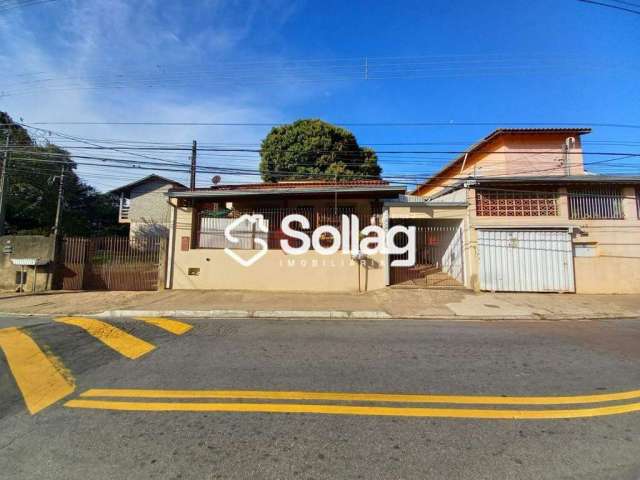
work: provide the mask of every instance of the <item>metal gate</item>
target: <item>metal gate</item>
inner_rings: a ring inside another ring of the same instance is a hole
[[[132,237],[98,237],[94,238],[68,237],[63,240],[62,251],[61,288],[71,290],[157,290],[163,265],[166,242],[163,237],[156,236]]]
[[[574,292],[574,276],[571,239],[570,234],[565,230],[488,230],[478,230],[478,243],[480,262],[480,286],[481,290],[498,291],[559,292]]]
[[[432,226],[418,225],[413,224],[416,228],[416,260],[415,265],[406,267],[398,267],[390,266],[390,284],[429,287],[463,287],[464,283],[462,229],[459,225]],[[402,247],[406,246],[407,238],[403,235],[398,243]],[[406,258],[406,254],[401,256],[392,255],[388,258],[390,262],[399,258]]]

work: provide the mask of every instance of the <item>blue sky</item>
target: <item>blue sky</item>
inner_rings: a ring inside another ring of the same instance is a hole
[[[350,127],[361,143],[384,151],[386,143],[425,143],[420,150],[460,150],[490,132],[494,126],[465,126],[458,123],[580,123],[640,124],[640,16],[575,0],[401,1],[397,2],[335,1],[190,1],[61,0],[0,13],[0,70],[14,75],[0,78],[0,108],[25,122],[112,121],[279,123],[310,116],[338,123],[449,122],[445,127]],[[258,145],[269,127],[135,126],[59,125],[48,127],[62,133],[94,139],[185,143]],[[596,127],[586,139],[586,151],[640,152],[640,129]],[[385,175],[412,173],[428,175],[453,156],[448,154],[416,155],[380,155]],[[88,182],[105,191],[149,172],[81,166],[79,172]],[[251,155],[224,156],[203,152],[201,164],[255,168],[258,159]],[[640,173],[631,159],[601,170]],[[162,158],[186,162],[186,152],[172,152]],[[223,181],[256,181],[256,177],[223,177]],[[52,135],[50,140],[70,146],[79,144]],[[198,183],[206,185],[210,175],[202,175]],[[110,156],[133,158],[114,151]],[[184,175],[166,173],[184,181]]]

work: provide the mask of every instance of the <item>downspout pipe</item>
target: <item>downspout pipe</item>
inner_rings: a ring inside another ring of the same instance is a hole
[[[175,244],[177,219],[177,211],[178,207],[176,202],[175,206],[169,198],[167,201],[172,209],[172,217],[171,227],[169,231],[169,235],[166,272],[165,285],[165,289],[171,289],[173,285]]]

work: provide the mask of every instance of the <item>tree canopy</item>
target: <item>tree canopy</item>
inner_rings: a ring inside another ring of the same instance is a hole
[[[303,119],[290,124],[274,127],[262,142],[260,153],[261,157],[260,168],[262,179],[267,182],[308,179],[312,180],[335,179],[343,180],[356,179],[372,179],[379,178],[381,172],[376,153],[370,148],[360,146],[351,132],[318,119]]]
[[[7,166],[8,184],[7,209],[5,222],[5,231],[10,234],[50,234],[54,224],[58,195],[59,177],[63,164],[65,168],[63,213],[61,220],[62,233],[66,235],[98,235],[121,233],[124,227],[117,224],[118,205],[114,196],[97,192],[94,188],[81,181],[75,172],[76,164],[72,161],[68,152],[53,144],[36,142],[23,127],[14,123],[8,114],[0,111],[0,153],[4,150],[6,136],[10,131],[10,159]]]

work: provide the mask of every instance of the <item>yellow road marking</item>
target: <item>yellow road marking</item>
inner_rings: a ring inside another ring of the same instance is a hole
[[[554,405],[596,403],[640,398],[640,390],[605,394],[569,396],[495,396],[451,395],[392,394],[370,393],[281,391],[208,390],[158,390],[136,389],[91,389],[81,394],[81,397],[154,398],[169,399],[250,399],[289,400],[347,401],[414,403],[473,404],[510,405]]]
[[[4,352],[9,366],[22,395],[27,408],[32,415],[47,407],[73,392],[75,387],[70,376],[66,377],[61,373],[64,369],[61,364],[54,356],[45,354],[30,336],[16,328],[5,328],[0,331],[0,347]]]
[[[76,317],[61,317],[56,319],[57,322],[78,326],[103,343],[124,356],[132,359],[136,359],[153,350],[155,346],[107,323],[92,318]]]
[[[175,320],[159,317],[134,317],[137,319],[156,326],[176,335],[182,335],[192,329],[192,325],[182,322]]]
[[[243,412],[266,413],[294,413],[348,415],[381,416],[425,417],[479,419],[560,419],[594,417],[627,413],[640,411],[640,403],[593,408],[558,410],[506,410],[392,407],[377,407],[334,405],[243,403],[188,403],[108,401],[74,399],[65,403],[66,407],[74,408],[131,411],[176,412]]]

